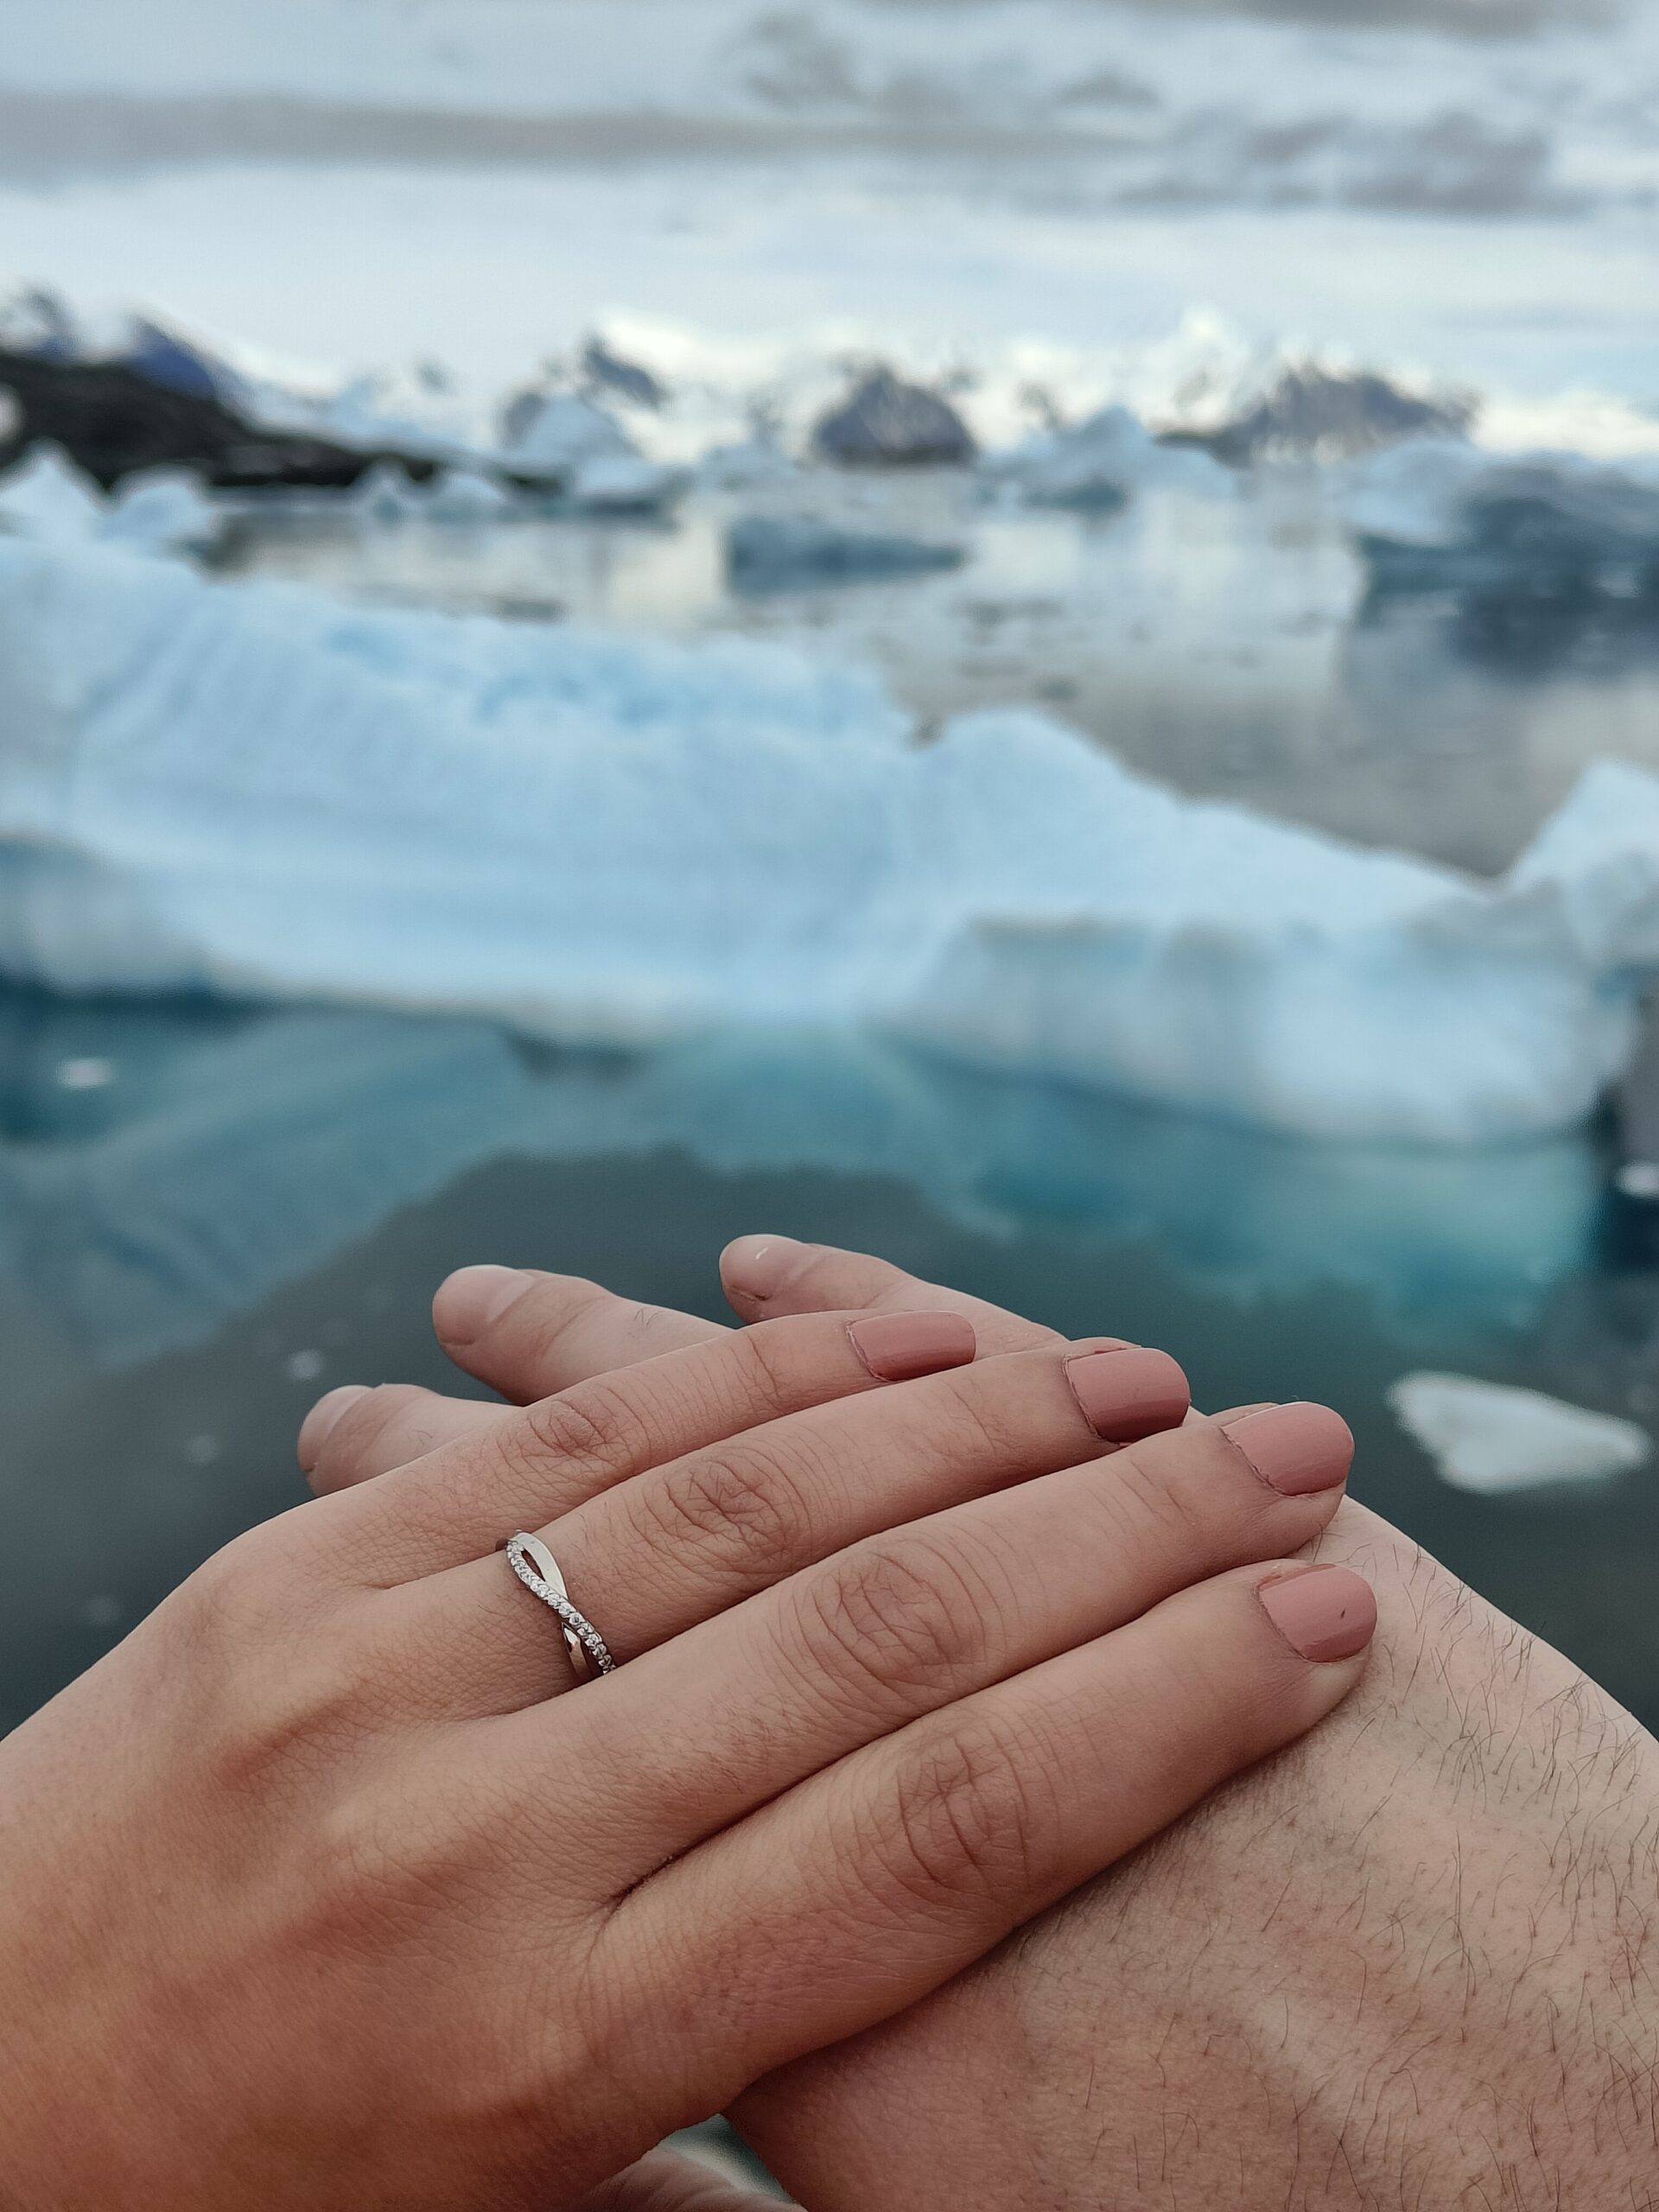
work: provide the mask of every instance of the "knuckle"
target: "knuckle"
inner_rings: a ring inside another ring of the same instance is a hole
[[[341,1467],[359,1459],[393,1428],[406,1428],[410,1458],[421,1455],[435,1440],[429,1426],[423,1432],[420,1415],[431,1405],[432,1394],[416,1385],[384,1384],[376,1387],[346,1409],[327,1435],[320,1456],[321,1467]]]
[[[936,1691],[959,1680],[965,1662],[984,1638],[984,1605],[961,1564],[927,1537],[893,1537],[867,1545],[810,1580],[802,1592],[804,1638],[810,1656],[832,1679],[880,1685],[884,1691]]]
[[[874,1869],[907,1897],[944,1900],[1025,1897],[1032,1890],[1041,1801],[1027,1749],[1017,1735],[980,1717],[940,1731],[906,1764],[874,1819],[870,1847]]]
[[[1170,1444],[1155,1439],[1161,1450],[1131,1446],[1100,1462],[1106,1491],[1122,1536],[1198,1567],[1214,1557],[1233,1513],[1231,1492],[1224,1487],[1193,1480],[1193,1446],[1185,1431]]]
[[[207,1740],[210,1767],[221,1782],[236,1789],[257,1789],[276,1772],[323,1761],[358,1738],[378,1712],[384,1692],[365,1643],[353,1628],[344,1624],[313,1630],[302,1644],[283,1654],[283,1663],[232,1666],[221,1678]]]
[[[762,1588],[809,1554],[810,1519],[799,1488],[773,1447],[750,1446],[739,1441],[689,1457],[641,1489],[638,1506],[648,1522],[648,1535],[681,1549],[689,1549],[706,1564],[743,1583]]]
[[[603,1381],[571,1389],[523,1409],[521,1435],[531,1460],[550,1461],[604,1478],[630,1465],[636,1425],[628,1416],[621,1395]]]

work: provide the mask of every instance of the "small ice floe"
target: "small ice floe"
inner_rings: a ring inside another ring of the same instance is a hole
[[[1635,455],[1613,462],[1569,453],[1494,454],[1460,439],[1414,441],[1344,472],[1336,481],[1337,505],[1379,582],[1384,583],[1496,585],[1541,576],[1634,594],[1659,579],[1659,456]]]
[[[99,534],[132,550],[204,552],[211,549],[222,530],[223,516],[193,470],[160,467],[127,477],[116,490]]]
[[[768,437],[758,435],[741,442],[718,446],[705,454],[697,467],[698,480],[709,490],[745,491],[792,480],[800,474],[798,465],[779,443]]]
[[[582,461],[574,471],[566,498],[580,512],[597,517],[649,516],[664,513],[677,504],[689,486],[690,477],[685,470],[654,462],[637,454],[601,455]]]
[[[638,448],[621,424],[607,410],[588,399],[569,391],[531,390],[520,393],[508,404],[503,417],[503,459],[509,468],[537,478],[568,479],[580,466],[601,461],[638,458]]]
[[[60,547],[102,538],[136,552],[206,550],[218,537],[222,518],[193,471],[168,467],[140,472],[125,479],[111,498],[54,444],[33,446],[22,461],[0,480],[0,529]]]
[[[360,475],[348,494],[352,510],[364,521],[391,525],[426,514],[429,487],[413,480],[401,463],[388,459],[374,462]]]
[[[811,583],[852,583],[950,570],[961,566],[966,556],[963,547],[892,533],[854,531],[817,518],[750,517],[734,523],[728,533],[728,569],[733,582],[741,589],[787,588]]]
[[[843,401],[819,418],[813,433],[813,445],[823,459],[847,465],[879,466],[968,463],[975,458],[976,442],[957,410],[938,391],[903,381],[885,367],[868,373]]]
[[[1433,1461],[1443,1480],[1454,1489],[1479,1496],[1502,1496],[1563,1484],[1599,1483],[1641,1468],[1654,1458],[1654,1444],[1648,1433],[1634,1423],[1567,1403],[1537,1392],[1455,1376],[1422,1372],[1407,1376],[1393,1386],[1388,1399],[1400,1423]]]
[[[1173,446],[1154,440],[1129,410],[1108,406],[1079,425],[1043,430],[1014,448],[986,457],[981,471],[983,480],[1033,505],[1096,513],[1110,512],[1142,489],[1166,488],[1214,498],[1234,496],[1238,479],[1208,454],[1190,447]]]
[[[497,480],[478,470],[456,467],[442,470],[427,490],[416,493],[419,512],[438,521],[462,523],[485,523],[507,518],[518,512],[519,504],[512,491]]]
[[[32,447],[21,462],[0,480],[0,528],[48,543],[65,544],[92,539],[99,534],[108,517],[105,497],[98,483],[78,469],[59,446],[41,442]]]
[[[83,1092],[107,1088],[114,1080],[114,1065],[108,1058],[99,1057],[74,1057],[60,1061],[56,1071],[56,1080],[62,1090],[72,1092]]]

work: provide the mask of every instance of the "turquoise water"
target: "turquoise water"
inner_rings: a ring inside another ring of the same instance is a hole
[[[1187,1364],[1203,1404],[1313,1395],[1341,1405],[1359,1435],[1357,1494],[1406,1526],[1496,1600],[1574,1655],[1650,1722],[1659,1720],[1659,1477],[1649,1469],[1599,1490],[1481,1499],[1449,1490],[1394,1422],[1383,1395],[1402,1373],[1425,1366],[1517,1382],[1651,1422],[1659,1281],[1643,1227],[1605,1196],[1605,1158],[1593,1136],[1469,1156],[1300,1147],[1085,1096],[965,1074],[880,1049],[787,1039],[718,1040],[644,1056],[569,1055],[528,1046],[486,1026],[334,1011],[78,1005],[16,996],[0,1001],[0,1344],[9,1417],[0,1464],[0,1726],[12,1724],[111,1644],[211,1548],[302,1497],[290,1440],[315,1395],[343,1381],[450,1381],[426,1325],[431,1287],[451,1267],[484,1259],[593,1274],[636,1297],[719,1313],[715,1255],[728,1236],[762,1228],[868,1248],[1079,1334],[1105,1331],[1170,1345]]]

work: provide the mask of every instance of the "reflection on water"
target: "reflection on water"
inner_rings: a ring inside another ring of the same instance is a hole
[[[1659,1553],[1659,1496],[1645,1475],[1591,1498],[1475,1501],[1445,1491],[1388,1417],[1382,1394],[1405,1368],[1428,1363],[1535,1385],[1648,1420],[1647,1365],[1659,1318],[1650,1256],[1605,1236],[1601,1165],[1588,1138],[1465,1155],[1299,1147],[1055,1090],[969,1075],[881,1047],[786,1038],[714,1040],[638,1056],[566,1054],[531,1047],[486,1025],[332,1011],[75,1005],[19,995],[0,1003],[0,1287],[9,1412],[0,1603],[0,1721],[14,1719],[108,1642],[217,1541],[299,1496],[286,1440],[315,1392],[343,1380],[445,1379],[424,1319],[431,1287],[448,1267],[485,1258],[595,1273],[634,1294],[714,1311],[713,1254],[726,1236],[761,1227],[868,1245],[1081,1333],[1109,1330],[1173,1345],[1211,1405],[1266,1396],[1328,1395],[1351,1413],[1363,1441],[1361,1490],[1650,1713],[1659,1710],[1659,1639],[1649,1595]]]

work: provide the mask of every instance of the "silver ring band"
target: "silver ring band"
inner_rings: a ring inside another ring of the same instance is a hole
[[[557,1615],[577,1682],[614,1672],[617,1663],[601,1635],[571,1601],[562,1573],[548,1547],[537,1536],[521,1531],[512,1537],[505,1546],[507,1561],[521,1583]]]

